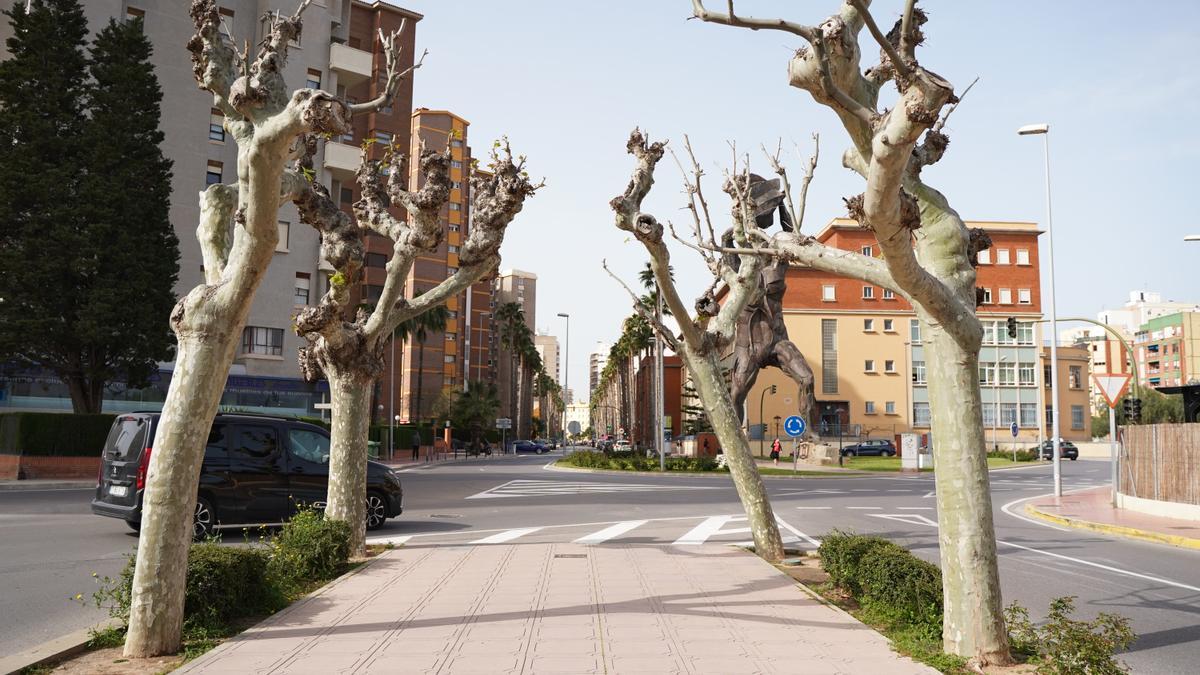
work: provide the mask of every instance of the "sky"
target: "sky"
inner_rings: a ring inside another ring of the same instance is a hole
[[[717,226],[724,227],[729,207],[718,185],[733,158],[732,143],[760,174],[770,173],[759,146],[782,143],[792,175],[799,175],[816,131],[821,137],[821,159],[810,191],[803,231],[811,234],[844,212],[842,197],[863,192],[862,180],[839,165],[847,139],[832,112],[786,82],[786,64],[802,39],[776,30],[756,32],[690,21],[690,0],[607,0],[603,2],[424,0],[390,1],[424,15],[417,27],[417,46],[430,52],[414,81],[414,106],[451,110],[470,121],[468,140],[481,164],[494,139],[507,135],[515,151],[527,155],[530,174],[547,181],[510,226],[502,248],[503,266],[537,273],[537,330],[566,337],[561,311],[570,314],[569,385],[585,399],[588,353],[619,335],[621,320],[632,312],[629,296],[600,268],[603,259],[632,286],[648,258],[642,246],[615,227],[608,201],[623,191],[634,164],[624,145],[635,125],[681,152],[686,133],[708,175],[706,185]],[[1200,72],[1192,65],[1200,34],[1200,3],[1178,0],[1155,3],[1151,12],[1137,3],[1084,0],[983,2],[923,1],[930,18],[918,61],[954,84],[959,93],[978,76],[979,80],[946,125],[952,144],[942,161],[922,174],[967,219],[1047,222],[1042,136],[1017,137],[1017,127],[1048,122],[1058,316],[1087,316],[1124,303],[1131,289],[1157,290],[1168,300],[1200,301],[1200,291],[1187,271],[1200,262],[1200,243],[1183,243],[1187,234],[1200,234],[1200,214],[1192,194],[1200,177]],[[816,24],[837,9],[837,0],[743,1],[735,5],[739,14]],[[687,227],[681,176],[672,161],[664,159],[643,210]],[[682,295],[688,303],[710,283],[707,271],[695,253],[672,242],[672,261]],[[889,27],[903,10],[901,0],[873,2],[877,23]],[[876,53],[864,29],[864,53]],[[887,89],[880,102],[889,106],[895,89]],[[1048,266],[1042,262],[1043,290],[1048,282]]]

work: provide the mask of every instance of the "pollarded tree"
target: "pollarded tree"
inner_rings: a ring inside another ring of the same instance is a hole
[[[693,15],[703,21],[756,30],[774,30],[793,34],[808,43],[796,51],[788,63],[789,84],[805,91],[837,115],[851,141],[842,163],[865,179],[865,192],[845,200],[851,217],[875,234],[884,260],[825,246],[798,231],[768,236],[749,222],[743,243],[722,253],[772,256],[796,264],[857,279],[889,289],[912,303],[920,322],[925,348],[935,450],[940,552],[944,583],[944,650],[970,659],[978,666],[1011,662],[1003,617],[977,372],[983,327],[976,316],[975,253],[991,244],[984,232],[969,230],[944,195],[924,182],[922,169],[942,159],[950,139],[941,130],[958,100],[951,84],[919,63],[916,56],[926,17],[913,0],[905,1],[900,19],[885,35],[868,11],[869,0],[845,0],[834,15],[813,26],[777,19],[758,19],[736,15],[731,0],[726,14],[708,11],[700,0],[693,0]],[[863,70],[859,36],[865,27],[878,47],[879,62]],[[880,94],[890,81],[898,94],[891,106],[880,108]],[[654,227],[638,236],[656,247]]]
[[[366,479],[371,381],[382,373],[384,348],[397,326],[436,309],[498,267],[500,246],[508,225],[539,186],[530,182],[524,169],[524,157],[515,162],[506,140],[493,154],[487,173],[475,173],[471,179],[471,227],[460,250],[458,271],[429,290],[406,300],[402,293],[417,256],[434,251],[445,235],[439,214],[451,195],[450,155],[423,149],[417,159],[420,190],[406,190],[405,158],[390,147],[381,160],[371,160],[366,152],[357,174],[362,197],[354,206],[354,219],[339,209],[323,186],[315,183],[306,197],[297,201],[302,221],[321,231],[321,256],[336,270],[328,291],[317,306],[304,309],[295,319],[295,330],[309,342],[300,352],[301,369],[309,380],[323,375],[330,383],[332,411],[330,466],[326,517],[347,521],[351,527],[351,554],[365,553]],[[364,261],[366,232],[373,232],[393,241],[392,256],[386,266],[384,287],[373,309],[360,308],[353,322],[344,319],[351,306],[350,281],[357,278]],[[401,220],[388,213],[389,204],[406,210],[408,218]]]
[[[295,158],[305,156],[309,134],[342,135],[350,130],[352,115],[370,112],[388,103],[399,81],[394,41],[383,41],[388,54],[387,94],[373,101],[353,105],[330,93],[312,89],[289,90],[282,75],[290,45],[300,40],[301,14],[311,0],[300,0],[296,13],[288,17],[272,11],[263,18],[263,36],[255,52],[239,52],[225,32],[214,0],[192,0],[190,14],[197,33],[187,42],[199,86],[213,95],[213,105],[223,112],[226,133],[238,144],[238,160],[234,183],[210,185],[200,196],[201,215],[197,232],[203,259],[204,281],[178,302],[169,317],[178,342],[174,374],[157,429],[145,492],[125,656],[144,657],[173,653],[180,647],[188,551],[199,476],[206,442],[253,297],[273,257],[278,240],[277,213],[284,202],[311,200],[315,187],[301,169],[287,166]]]

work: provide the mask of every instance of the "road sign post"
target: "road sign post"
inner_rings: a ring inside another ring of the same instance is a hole
[[[1092,378],[1109,406],[1110,456],[1110,473],[1112,506],[1117,507],[1118,478],[1119,474],[1119,450],[1116,432],[1116,404],[1124,394],[1131,380],[1131,374],[1093,374]]]
[[[1013,459],[1014,463],[1017,461],[1017,446],[1016,439],[1018,435],[1018,424],[1015,420],[1010,427],[1011,434],[1013,439],[1012,444]]]

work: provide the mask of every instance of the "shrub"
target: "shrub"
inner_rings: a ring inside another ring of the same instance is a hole
[[[100,456],[115,415],[110,414],[85,414],[17,412],[0,414],[0,454],[10,454],[32,456]]]
[[[1037,672],[1058,675],[1112,675],[1128,672],[1127,666],[1112,657],[1115,652],[1128,648],[1136,639],[1127,618],[1108,613],[1101,613],[1092,622],[1071,619],[1074,608],[1074,595],[1052,599],[1047,622],[1038,628],[1031,623],[1026,609],[1014,603],[1005,608],[1005,617],[1013,650],[1034,656],[1039,662]]]
[[[233,619],[272,612],[287,604],[285,597],[267,576],[268,553],[260,549],[228,546],[208,542],[192,544],[188,555],[185,606],[185,630],[207,632],[223,630]],[[109,611],[109,615],[128,624],[135,557],[131,555],[127,564],[116,579],[107,578],[101,579],[101,588],[93,596],[96,605]]]
[[[341,573],[349,557],[351,534],[349,524],[344,521],[325,519],[321,513],[311,509],[302,509],[286,523],[270,542],[269,569],[270,577],[282,588],[289,591],[300,589],[312,583],[332,579]]]
[[[1038,460],[1038,455],[1036,449],[1032,450],[1026,449],[1016,450],[1016,461],[1021,462],[1026,462]],[[1014,455],[1013,451],[996,450],[987,452],[988,458],[1013,459]]]
[[[884,614],[890,614],[893,620],[914,624],[924,624],[940,634],[943,614],[942,575],[938,567],[895,545],[883,546],[876,545],[865,552],[858,561],[857,569],[858,583],[862,590],[862,603],[875,606]]]
[[[819,553],[822,567],[830,576],[830,581],[856,597],[862,594],[860,563],[864,556],[876,549],[883,548],[903,549],[883,538],[858,535],[833,530],[822,538]]]

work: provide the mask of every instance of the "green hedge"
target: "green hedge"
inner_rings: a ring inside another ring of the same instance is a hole
[[[569,454],[561,461],[565,464],[586,468],[639,471],[659,471],[659,459],[638,454],[626,455],[609,455],[602,452],[586,450],[578,450]],[[717,469],[717,461],[710,457],[670,457],[665,460],[666,471],[713,471]]]
[[[35,456],[99,456],[115,417],[113,414],[90,414],[14,412],[0,414],[0,454]]]
[[[861,605],[893,623],[926,626],[935,634],[940,631],[943,613],[942,576],[938,567],[915,556],[902,547],[879,537],[854,535],[835,530],[822,538],[819,550],[822,566],[829,575],[832,583],[848,592]]]

